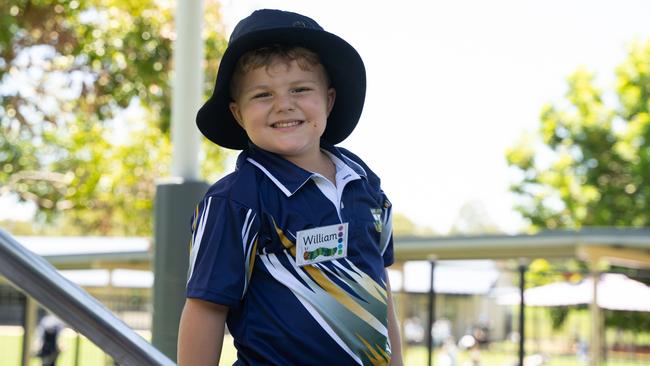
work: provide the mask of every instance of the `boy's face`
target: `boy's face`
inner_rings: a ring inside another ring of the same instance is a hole
[[[277,60],[267,67],[263,66],[245,73],[236,87],[237,92],[236,101],[230,104],[230,109],[236,120],[245,130],[250,140],[260,148],[280,155],[290,161],[297,162],[316,157],[320,154],[320,138],[326,128],[327,118],[335,101],[335,92],[333,88],[328,88],[325,72],[321,65],[313,66],[304,71],[296,61]]]

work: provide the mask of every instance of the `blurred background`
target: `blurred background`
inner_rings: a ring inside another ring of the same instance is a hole
[[[602,1],[465,0],[455,1],[206,1],[202,2],[203,77],[202,100],[210,94],[230,32],[238,20],[263,7],[296,11],[315,18],[324,28],[344,38],[359,51],[367,67],[368,87],[365,109],[355,133],[340,145],[360,155],[382,178],[382,184],[395,208],[394,231],[398,262],[391,271],[408,365],[515,365],[523,344],[528,365],[650,365],[650,231],[650,25],[650,2],[638,0]],[[177,2],[169,0],[3,0],[0,11],[0,227],[30,251],[43,257],[70,281],[84,289],[145,338],[151,340],[154,304],[155,202],[157,186],[172,177],[172,123],[195,130],[193,113],[172,121],[175,62]],[[35,305],[16,284],[0,276],[0,365],[40,364],[38,355],[48,323],[55,328],[61,350],[57,365],[112,365],[111,357],[64,322],[47,320],[47,304]],[[221,149],[202,138],[197,141],[198,179],[211,184],[233,169],[237,152]],[[222,364],[231,364],[237,356],[229,340]],[[520,307],[521,287],[525,288],[527,308]],[[617,299],[622,303],[594,301],[599,296]],[[27,319],[34,319],[31,332],[26,331]]]

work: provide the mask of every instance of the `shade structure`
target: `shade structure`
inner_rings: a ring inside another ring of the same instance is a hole
[[[480,295],[487,294],[494,286],[498,278],[499,274],[496,264],[492,261],[486,260],[456,260],[450,261],[442,260],[436,262],[435,268],[434,285],[435,292],[439,294],[474,295]],[[399,282],[391,278],[391,288],[395,291],[403,291],[413,293],[427,293],[430,288],[430,261],[406,261],[403,267]]]
[[[598,285],[597,298],[597,303],[600,308],[613,310],[650,312],[650,287],[638,281],[633,280],[622,274],[615,274],[607,273],[601,275]],[[593,280],[589,278],[578,283],[560,282],[528,289],[524,293],[524,301],[527,306],[540,306],[545,307],[578,305],[591,303],[593,298]],[[497,302],[503,305],[515,305],[519,303],[519,293],[509,293],[498,297]]]

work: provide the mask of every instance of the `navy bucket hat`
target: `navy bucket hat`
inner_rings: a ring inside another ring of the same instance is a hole
[[[364,105],[366,86],[366,76],[364,64],[358,52],[342,38],[326,31],[311,18],[296,13],[265,9],[256,11],[239,22],[233,31],[227,48],[221,60],[213,93],[197,113],[196,122],[199,129],[208,139],[222,147],[239,150],[244,149],[248,144],[248,138],[243,128],[236,122],[228,106],[233,100],[230,94],[230,84],[232,75],[239,58],[248,51],[273,44],[293,45],[303,47],[317,53],[331,80],[331,85],[336,91],[336,99],[332,110],[328,118],[327,125],[322,138],[333,145],[341,142],[351,134],[359,120]]]

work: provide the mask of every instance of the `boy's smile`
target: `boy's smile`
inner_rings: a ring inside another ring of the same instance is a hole
[[[302,121],[289,121],[283,122],[285,121],[280,121],[273,124],[272,127],[277,128],[283,128],[292,127],[298,125],[302,123]]]
[[[321,65],[310,66],[309,69],[303,69],[297,60],[287,61],[279,59],[267,67],[260,67],[245,73],[236,89],[235,101],[230,104],[231,111],[235,118],[244,129],[252,142],[260,148],[278,154],[300,166],[307,162],[314,161],[320,157],[320,138],[326,128],[327,118],[334,104],[335,90],[328,87],[325,72]]]

